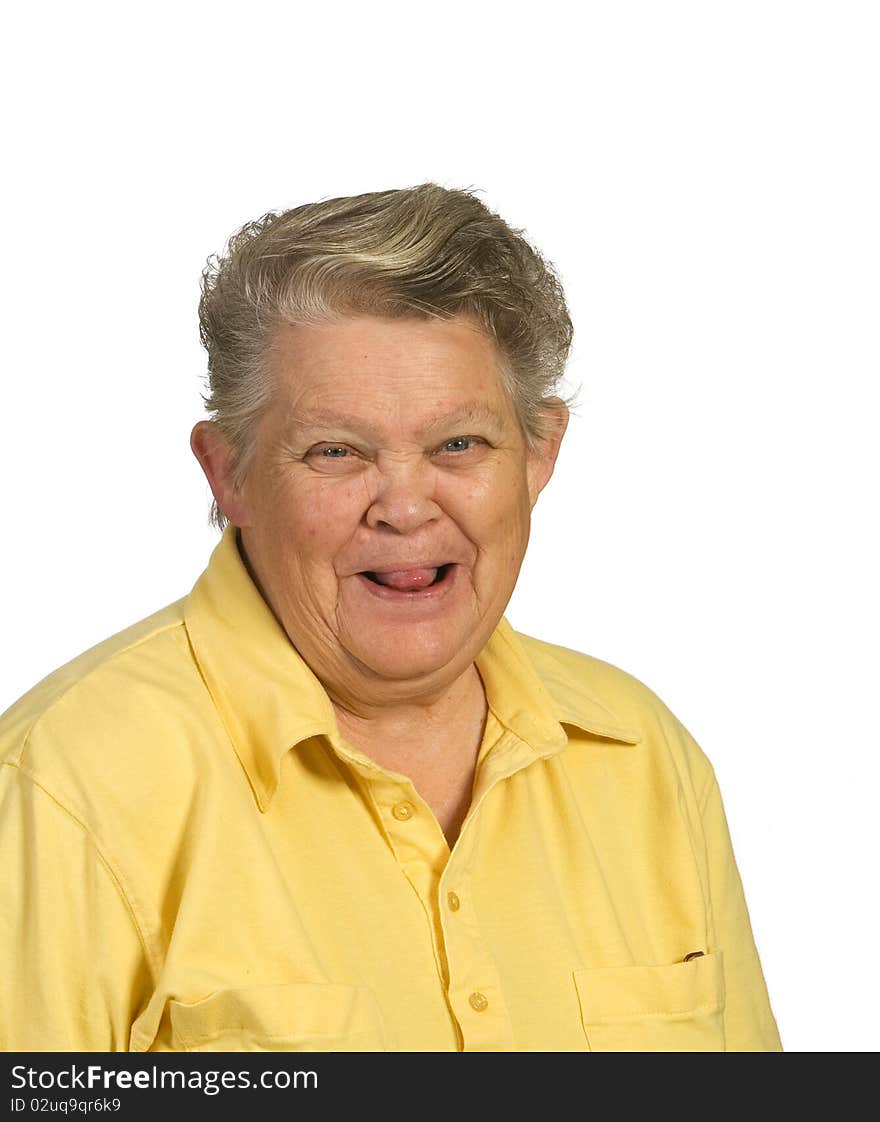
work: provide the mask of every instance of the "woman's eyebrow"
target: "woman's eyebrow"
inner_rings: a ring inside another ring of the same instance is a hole
[[[381,438],[382,433],[371,422],[351,414],[331,412],[309,411],[291,415],[287,426],[288,430],[302,432],[317,429],[339,432],[343,431],[361,434],[377,440]],[[488,423],[497,427],[504,427],[504,419],[490,406],[485,403],[471,403],[450,413],[435,417],[415,434],[417,439],[422,439],[437,431],[450,429],[463,424]]]

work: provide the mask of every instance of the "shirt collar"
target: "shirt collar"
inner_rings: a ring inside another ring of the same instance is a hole
[[[184,619],[197,664],[262,811],[266,810],[277,788],[281,761],[286,752],[310,737],[325,735],[338,751],[342,742],[333,706],[322,685],[291,642],[248,573],[238,548],[236,527],[228,525],[207,566],[185,602]],[[638,743],[640,735],[622,726],[612,711],[559,663],[539,674],[507,620],[503,617],[476,661],[490,706],[500,722],[541,757],[560,751],[568,740],[562,725],[568,722],[588,733],[630,744]],[[342,753],[369,766],[370,761],[349,750]]]

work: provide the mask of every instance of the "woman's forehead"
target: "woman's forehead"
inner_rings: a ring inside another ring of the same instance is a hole
[[[327,325],[290,327],[278,336],[275,351],[278,380],[277,411],[283,415],[284,426],[302,430],[335,425],[359,430],[384,429],[389,424],[405,424],[418,439],[450,421],[507,426],[512,418],[501,375],[500,355],[493,341],[466,321],[387,320],[365,317]]]
[[[434,409],[425,423],[418,424],[412,434],[417,439],[428,438],[434,432],[449,426],[464,425],[488,426],[492,428],[502,428],[509,420],[504,412],[491,402],[484,400],[473,400],[460,407],[451,401],[447,408]],[[335,409],[324,406],[314,409],[291,410],[287,416],[287,423],[304,432],[334,428],[340,428],[361,432],[365,435],[377,437],[381,435],[383,424],[377,424],[373,416],[352,412],[346,408]]]
[[[273,339],[272,356],[280,375],[290,375],[298,381],[332,381],[337,377],[345,378],[387,374],[406,375],[472,376],[475,370],[489,370],[499,367],[500,353],[494,341],[472,320],[460,317],[450,320],[426,319],[392,319],[363,315],[325,324],[283,325]]]

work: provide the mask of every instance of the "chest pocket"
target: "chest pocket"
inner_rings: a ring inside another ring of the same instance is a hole
[[[721,951],[717,950],[689,961],[668,965],[583,969],[574,973],[584,1031],[591,1051],[725,1051],[723,1015],[725,998]]]
[[[218,991],[193,1004],[169,1001],[169,1010],[174,1046],[186,1051],[385,1051],[382,1020],[373,992],[369,988],[336,984],[294,983],[281,985],[268,985]]]

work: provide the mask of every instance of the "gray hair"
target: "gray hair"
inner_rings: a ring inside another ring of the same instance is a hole
[[[202,396],[206,408],[231,448],[230,472],[237,487],[243,482],[253,456],[255,427],[274,396],[275,378],[271,360],[273,340],[280,325],[320,324],[353,315],[450,319],[463,314],[475,318],[499,348],[501,378],[516,410],[528,448],[534,450],[545,432],[543,422],[555,403],[547,401],[562,376],[574,332],[556,271],[526,239],[467,190],[449,189],[430,182],[409,188],[367,193],[310,203],[247,223],[230,238],[223,254],[210,257],[203,272],[199,308],[200,338],[208,353],[208,394]],[[227,521],[214,500],[209,520],[221,530]]]

